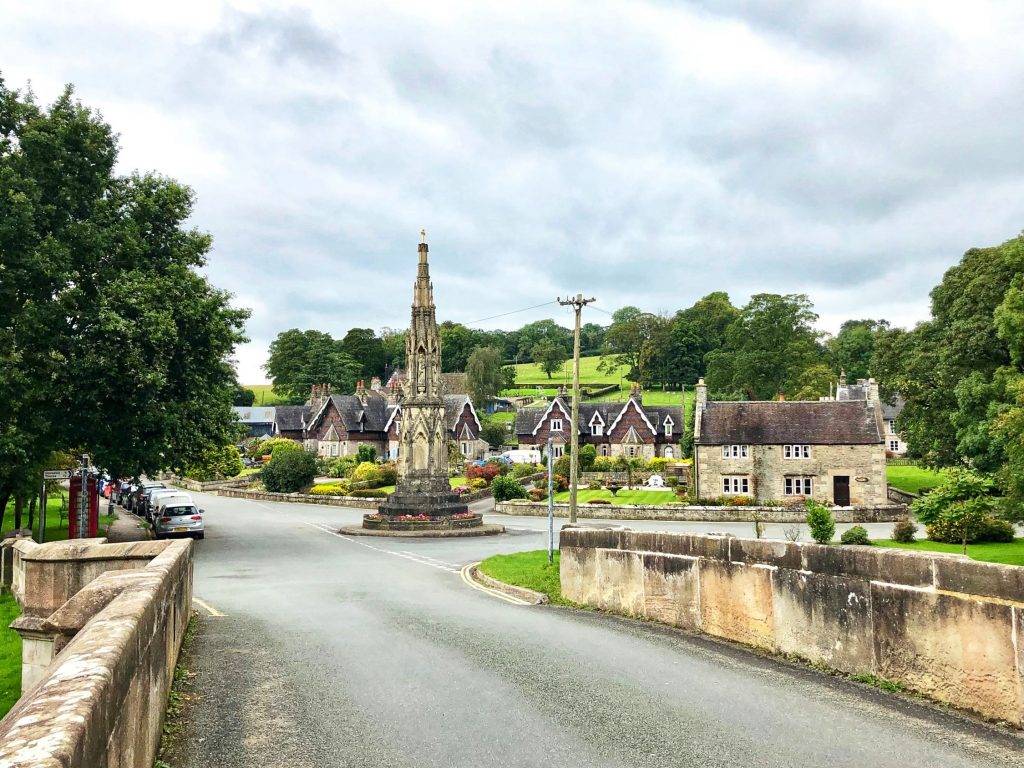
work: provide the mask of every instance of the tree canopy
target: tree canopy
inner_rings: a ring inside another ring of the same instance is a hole
[[[329,384],[335,392],[352,392],[356,382],[363,374],[364,367],[346,351],[344,342],[333,339],[328,333],[312,330],[290,329],[279,334],[270,345],[268,359],[264,367],[273,384],[275,393],[296,403],[304,402],[314,384]]]
[[[211,236],[186,226],[195,200],[190,188],[156,174],[115,175],[118,146],[110,126],[74,98],[70,87],[48,108],[0,82],[0,362],[0,502],[55,451],[89,452],[97,465],[123,475],[184,467],[233,439],[237,425],[231,409],[236,383],[230,357],[242,336],[248,311],[231,307],[229,294],[214,288],[199,272],[211,247]]]

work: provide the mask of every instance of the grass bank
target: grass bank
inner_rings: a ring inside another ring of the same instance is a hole
[[[586,503],[593,499],[609,501],[612,505],[663,505],[670,502],[678,501],[677,496],[671,491],[639,490],[629,490],[623,489],[613,496],[610,491],[604,489],[594,490],[579,488],[578,493],[578,503]],[[555,494],[555,501],[568,503],[569,499],[569,492],[565,491]]]
[[[517,586],[524,587],[547,595],[552,604],[572,605],[572,603],[562,597],[560,586],[559,565],[559,552],[555,550],[553,564],[547,563],[547,550],[536,550],[503,555],[495,555],[481,562],[479,568],[485,574],[500,581]]]
[[[8,625],[20,615],[20,608],[10,592],[5,592],[0,597],[0,717],[6,715],[20,697],[21,677],[21,637]]]
[[[1024,566],[1024,538],[1017,538],[1011,543],[985,543],[969,544],[967,548],[967,554],[970,558],[981,561],[1020,566]],[[879,546],[912,550],[942,552],[956,554],[962,554],[963,549],[961,544],[951,544],[926,540],[919,540],[912,543],[903,543],[890,540],[874,540],[874,544]]]
[[[925,488],[933,488],[940,484],[945,477],[945,472],[937,471],[914,465],[888,465],[886,471],[888,484],[907,493],[918,493]]]
[[[68,536],[68,521],[65,496],[51,495],[47,501],[47,511],[45,533],[45,541],[67,540]],[[0,522],[0,530],[9,531],[14,528],[14,503],[10,500]],[[101,513],[99,520],[99,535],[101,536],[114,518]],[[28,527],[28,513],[27,506],[23,513],[22,525]],[[34,538],[37,532],[38,519],[33,519],[32,533]],[[107,500],[100,498],[100,510],[106,509]],[[61,517],[62,506],[64,507],[65,515]]]

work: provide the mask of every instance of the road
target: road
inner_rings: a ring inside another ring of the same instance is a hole
[[[200,628],[187,661],[196,695],[168,761],[175,768],[255,766],[437,766],[580,766],[872,766],[1019,766],[1024,742],[1017,737],[860,686],[674,630],[590,612],[514,605],[465,585],[459,567],[491,554],[544,547],[545,519],[492,517],[510,527],[509,535],[479,539],[409,540],[340,537],[331,531],[360,518],[357,510],[228,499],[194,494],[206,511],[207,539],[197,543],[194,593],[202,602]],[[637,523],[638,528],[709,530],[699,524]],[[749,535],[749,524],[735,530]]]

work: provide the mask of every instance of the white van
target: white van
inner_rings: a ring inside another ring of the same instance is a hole
[[[541,454],[539,450],[510,450],[502,453],[501,458],[513,464],[537,464],[541,463]]]

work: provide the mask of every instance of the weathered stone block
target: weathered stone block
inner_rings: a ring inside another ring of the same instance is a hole
[[[804,573],[792,570],[781,569],[773,573],[773,610],[775,641],[779,652],[789,653],[848,672],[871,672],[873,668],[870,583],[865,580]]]
[[[934,559],[935,586],[938,590],[990,597],[1013,601],[1024,604],[1024,567],[981,562],[959,557],[946,557]]]
[[[975,599],[875,583],[871,592],[875,654],[878,676],[900,682],[934,699],[1020,725],[1022,707],[1018,652],[1013,639],[1014,608],[1009,605],[984,602]]]
[[[801,545],[793,542],[764,539],[754,539],[732,538],[730,542],[730,561],[751,564],[758,563],[799,570],[802,562]]]
[[[932,561],[933,556],[929,554],[863,546],[849,546],[806,544],[801,546],[803,570],[838,576],[845,576],[900,584],[910,586],[931,587],[933,583]]]
[[[597,549],[565,546],[564,538],[560,550],[560,584],[562,593],[565,598],[581,604],[596,605],[599,598],[597,559]]]
[[[599,593],[596,604],[600,609],[620,612],[630,616],[642,616],[644,607],[644,572],[642,558],[638,553],[619,550],[599,549],[597,553],[597,581]]]
[[[699,565],[701,620],[703,631],[713,635],[764,649],[773,649],[775,644],[773,619],[772,570],[768,567],[725,562],[703,559]]]
[[[644,574],[643,591],[644,597],[643,614],[645,618],[688,629],[697,630],[701,625],[698,558],[658,553],[647,553],[642,556]]]

